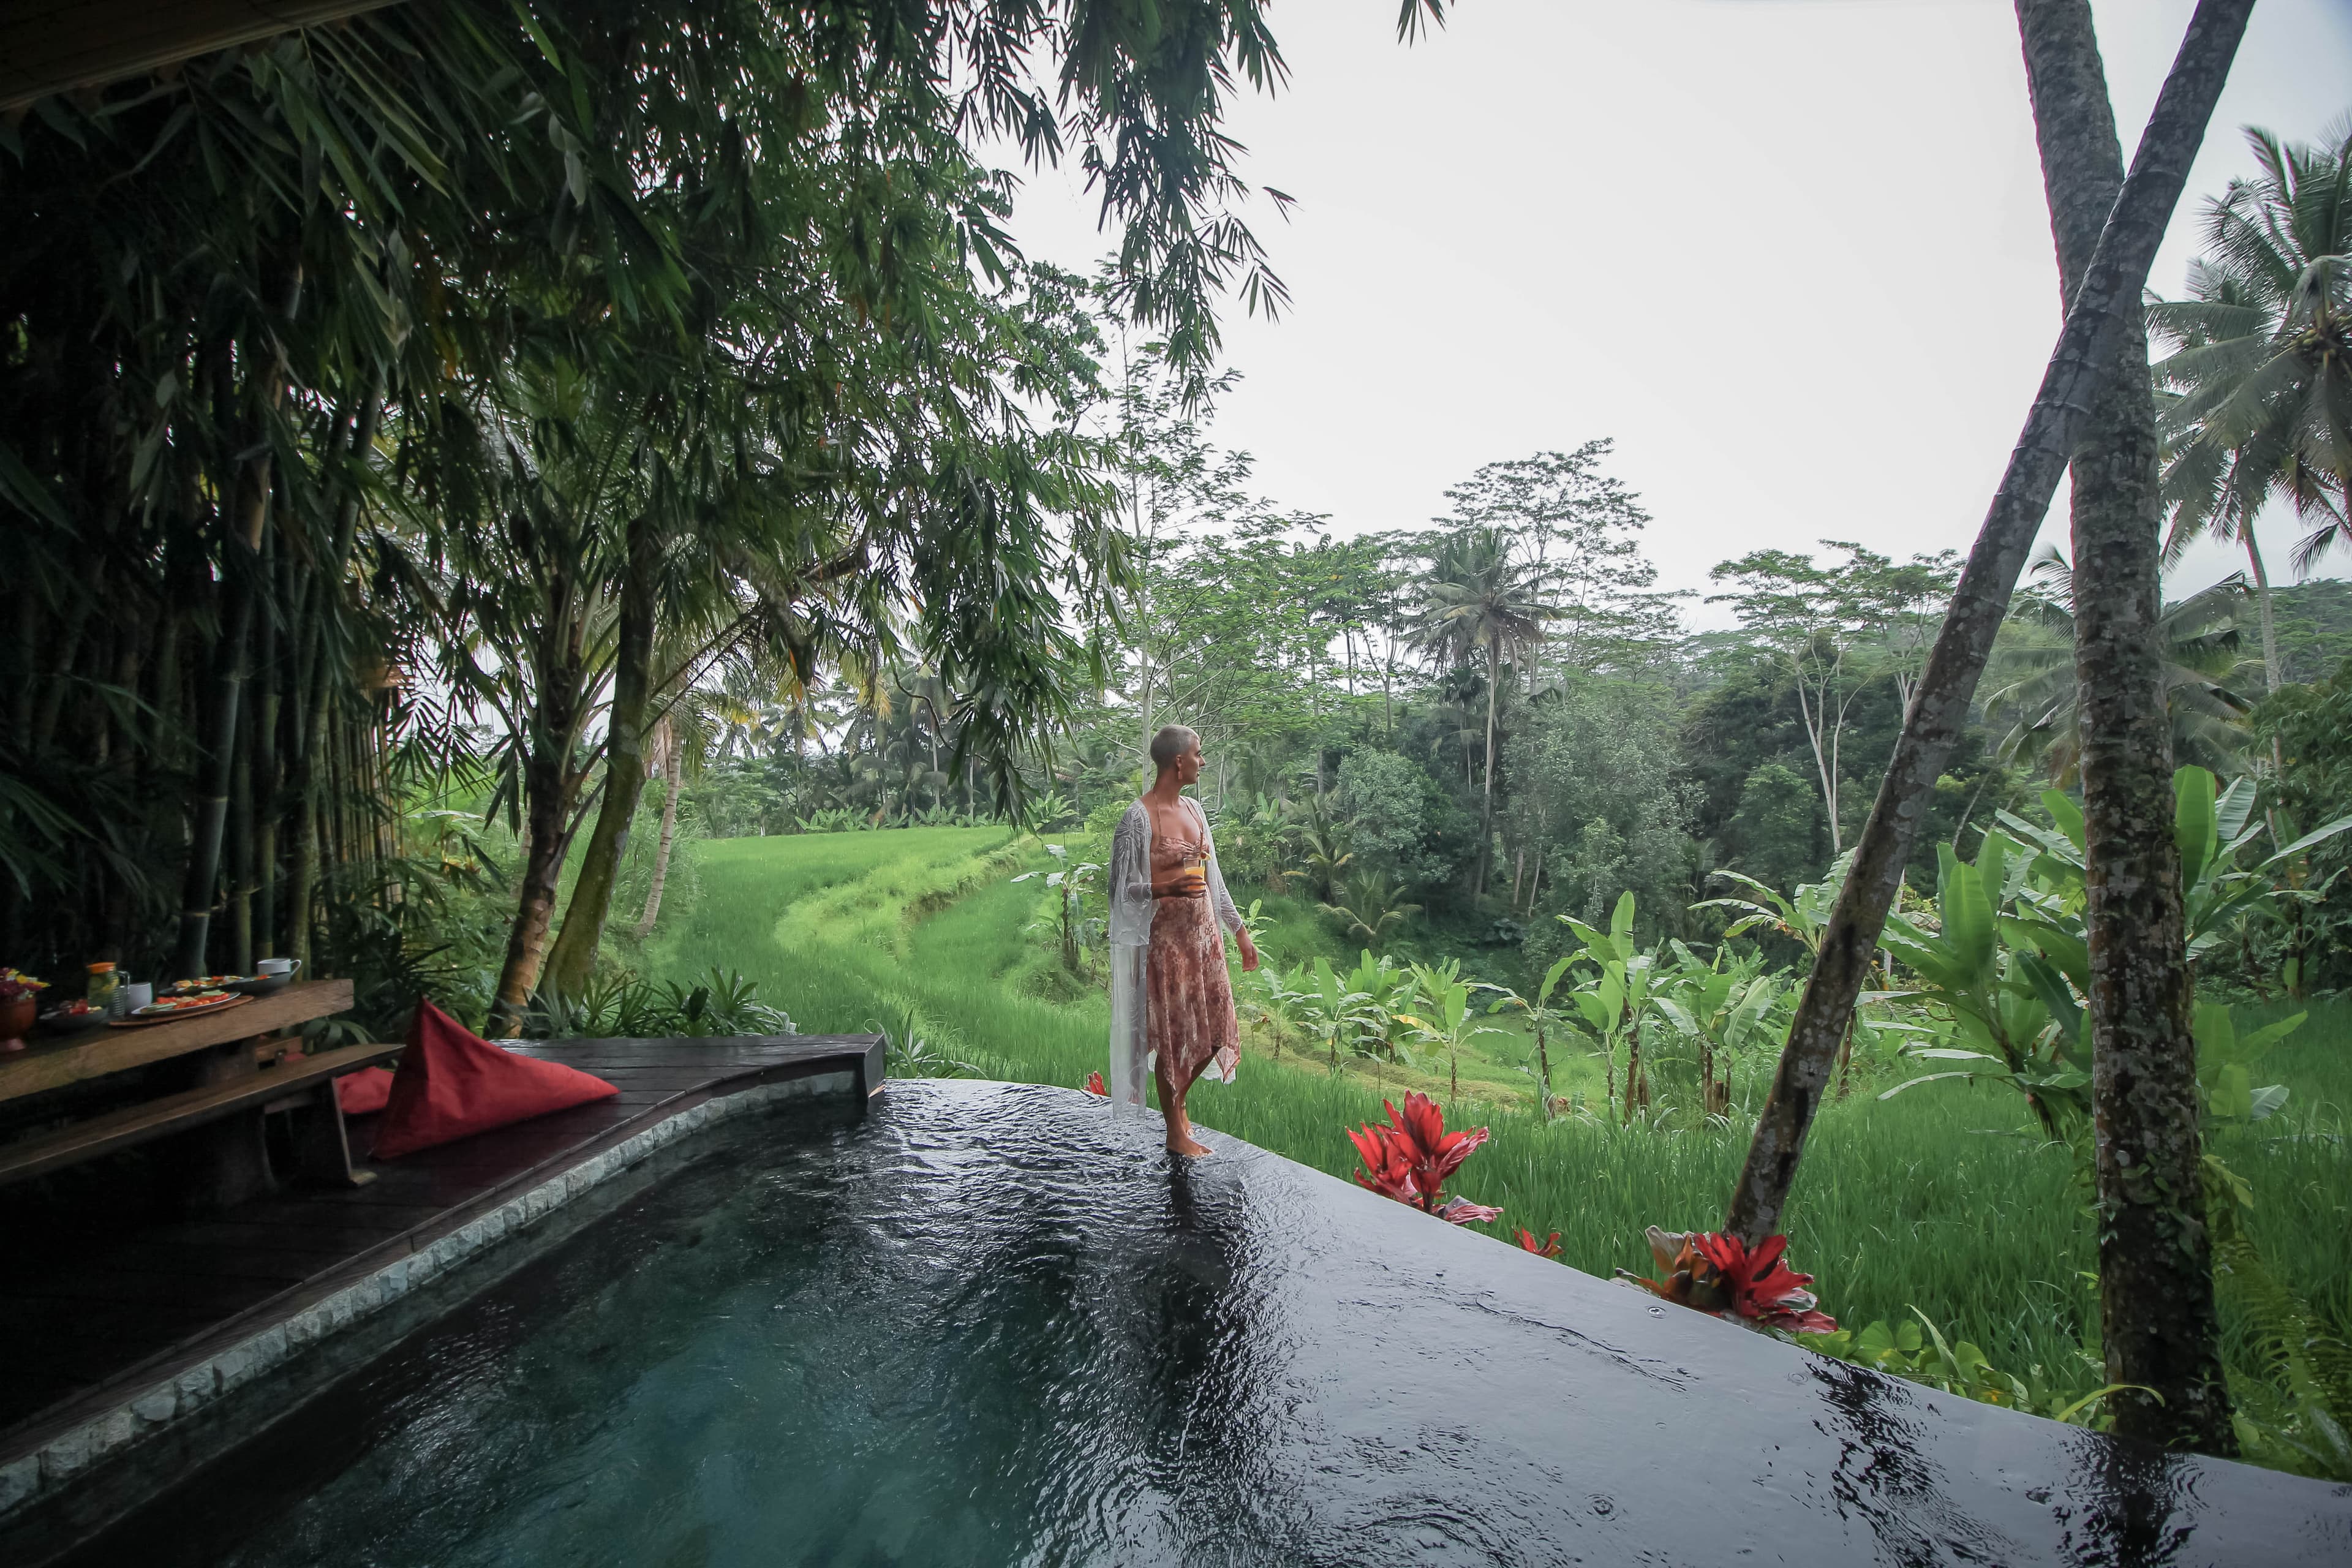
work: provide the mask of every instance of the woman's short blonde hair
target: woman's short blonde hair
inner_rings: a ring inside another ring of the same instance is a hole
[[[1181,756],[1200,747],[1200,738],[1195,731],[1184,726],[1171,724],[1163,727],[1157,731],[1149,746],[1149,754],[1156,768],[1162,770],[1171,767]]]

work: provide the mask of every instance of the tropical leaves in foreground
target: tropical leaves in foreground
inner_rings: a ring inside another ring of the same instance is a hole
[[[656,984],[632,977],[599,977],[572,996],[543,988],[522,1021],[525,1037],[663,1038],[679,1037],[759,1036],[793,1034],[793,1023],[785,1013],[759,1000],[757,984],[738,972],[714,968],[698,982]]]
[[[1912,1320],[1891,1324],[1880,1319],[1861,1329],[1811,1334],[1802,1342],[1808,1348],[1978,1402],[2025,1411],[2063,1423],[2091,1426],[2104,1425],[2105,1400],[2125,1385],[2087,1386],[2103,1371],[2097,1359],[2084,1352],[2074,1367],[2047,1370],[2037,1364],[2022,1378],[1994,1367],[1979,1346],[1965,1339],[1952,1341],[1937,1324],[1914,1306]]]

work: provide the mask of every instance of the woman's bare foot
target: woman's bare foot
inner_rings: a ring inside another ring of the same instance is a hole
[[[1191,1158],[1201,1158],[1209,1156],[1213,1152],[1213,1149],[1186,1133],[1179,1133],[1171,1131],[1166,1145],[1169,1152]]]

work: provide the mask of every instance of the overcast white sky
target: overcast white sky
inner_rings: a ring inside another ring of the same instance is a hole
[[[1895,555],[1969,543],[2010,450],[2059,326],[2060,304],[2013,15],[2003,0],[1463,0],[1446,28],[1408,47],[1394,41],[1395,0],[1276,0],[1268,15],[1293,72],[1287,91],[1238,101],[1229,124],[1249,149],[1243,172],[1298,199],[1286,225],[1263,202],[1252,216],[1295,300],[1277,324],[1227,312],[1227,363],[1246,378],[1219,414],[1217,438],[1255,454],[1261,491],[1283,507],[1328,513],[1340,531],[1419,524],[1444,510],[1443,491],[1483,463],[1613,437],[1615,471],[1644,496],[1664,586],[1706,589],[1711,564],[1756,547],[1850,538]],[[2237,128],[2251,122],[2305,141],[2352,106],[2352,0],[2261,0],[2151,283],[2178,295],[2203,199],[2252,167]],[[2095,6],[2127,159],[2193,7],[2192,0],[2105,0]],[[1013,226],[1031,254],[1086,271],[1106,248],[1074,174],[1032,175]],[[2243,559],[2213,547],[2183,563],[2175,592],[2214,580]],[[2277,581],[2297,529],[2284,516],[2259,531]],[[2044,537],[2063,538],[2063,490]]]

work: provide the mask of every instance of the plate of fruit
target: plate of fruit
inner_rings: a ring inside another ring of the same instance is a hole
[[[249,998],[214,989],[161,997],[124,1017],[111,1021],[114,1027],[137,1027],[217,1011],[247,1002]]]
[[[109,1013],[104,1006],[93,1007],[86,999],[76,998],[41,1015],[41,1023],[50,1032],[56,1034],[72,1034],[100,1026],[108,1022]]]

